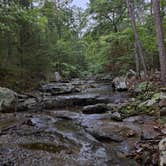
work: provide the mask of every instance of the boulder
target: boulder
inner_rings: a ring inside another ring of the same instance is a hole
[[[161,140],[159,144],[159,150],[160,162],[160,166],[162,166],[166,165],[166,138],[165,138]]]
[[[120,76],[122,77],[117,77],[112,81],[112,85],[115,90],[120,91],[127,91],[128,89],[126,78],[127,77]]]
[[[62,78],[60,74],[58,73],[60,72],[55,72],[54,75],[54,80],[55,82],[59,82],[62,81]]]
[[[16,92],[13,91],[7,88],[0,87],[0,112],[12,112],[16,111],[17,107],[17,101],[18,101]]]
[[[111,118],[114,120],[121,121],[122,119],[121,114],[119,112],[115,112],[113,113]]]
[[[82,112],[85,114],[89,114],[102,113],[106,113],[104,112],[108,111],[106,104],[100,103],[99,104],[93,105],[84,106]]]

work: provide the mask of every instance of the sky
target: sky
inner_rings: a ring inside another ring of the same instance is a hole
[[[75,5],[84,9],[87,7],[87,2],[88,4],[89,0],[73,0],[73,5]]]

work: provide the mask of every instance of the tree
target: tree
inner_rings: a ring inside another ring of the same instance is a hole
[[[136,66],[137,72],[140,72],[140,62],[142,63],[145,74],[146,76],[147,74],[147,70],[145,62],[145,60],[142,47],[140,40],[139,35],[137,31],[136,24],[135,14],[133,4],[130,0],[126,0],[126,2],[129,14],[131,21],[132,29],[134,34],[135,42],[136,58]]]
[[[44,1],[44,3],[40,0],[0,0],[0,81],[1,85],[4,85],[13,88],[24,89],[35,85],[31,84],[37,84],[43,79],[49,79],[52,72],[58,71],[65,76],[74,76],[79,75],[79,71],[83,69],[85,66],[83,53],[84,49],[83,43],[79,37],[80,31],[77,18],[75,16],[78,11],[74,8],[69,5],[70,0],[60,0]]]
[[[101,33],[104,33],[105,31],[104,27],[108,28],[106,29],[109,30],[110,28],[110,31],[118,32],[120,29],[120,25],[123,19],[125,12],[125,8],[123,0],[110,0],[112,1],[104,0],[90,0],[90,14],[94,15],[93,17],[97,22],[100,25],[101,29]]]
[[[153,10],[155,19],[156,29],[157,38],[158,42],[159,54],[160,65],[161,75],[161,81],[164,83],[162,84],[166,84],[166,52],[164,44],[164,38],[162,26],[162,22],[160,14],[160,7],[159,0],[153,0]]]

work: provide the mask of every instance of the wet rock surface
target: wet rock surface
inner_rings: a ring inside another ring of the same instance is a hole
[[[155,117],[146,115],[138,115],[125,118],[117,111],[121,105],[126,105],[130,100],[127,92],[112,92],[111,83],[97,82],[93,80],[83,81],[76,79],[69,83],[72,88],[68,87],[68,89],[63,91],[52,88],[52,85],[39,93],[37,96],[19,95],[19,99],[18,112],[12,113],[0,113],[0,166],[12,165],[21,166],[56,166],[54,165],[63,166],[127,166],[132,165],[136,166],[149,165],[155,165],[158,161],[155,151],[162,136],[159,130],[156,126]],[[58,86],[63,89],[64,83],[58,83]],[[149,160],[151,156],[156,163]],[[149,146],[154,140],[153,146]],[[65,83],[65,89],[68,85]],[[79,91],[73,91],[73,88]]]
[[[107,104],[101,104],[103,103],[99,104],[101,103],[94,105],[92,105],[84,106],[82,112],[85,114],[91,114],[100,113],[98,114],[103,113],[104,113],[108,111],[108,109],[106,105]]]
[[[40,90],[43,92],[48,92],[52,94],[53,95],[61,94],[65,94],[70,93],[75,91],[77,90],[75,90],[73,85],[69,83],[48,83],[50,84],[46,84],[42,86],[41,86]]]

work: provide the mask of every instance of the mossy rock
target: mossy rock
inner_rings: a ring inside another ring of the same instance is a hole
[[[148,106],[146,102],[146,101],[142,103],[139,102],[141,101],[138,101],[136,102],[123,107],[120,109],[119,110],[119,111],[122,115],[122,117],[126,117],[124,118],[131,116],[143,114],[147,114],[151,115],[155,113],[156,107],[155,102],[154,105],[152,105]]]
[[[143,82],[137,85],[136,88],[138,91],[143,92],[148,90],[153,89],[153,85],[152,82],[148,81],[144,81],[146,82]]]
[[[122,117],[126,117],[130,116],[135,115],[137,114],[136,107],[137,107],[136,103],[131,103],[133,104],[130,104],[121,108],[120,110],[119,108],[119,111],[122,115]]]
[[[156,106],[157,107],[160,100],[165,99],[166,99],[166,95],[163,93],[154,93],[152,97],[149,99],[144,101],[139,104],[137,109],[138,109],[139,112],[151,114],[155,114],[156,110]]]

